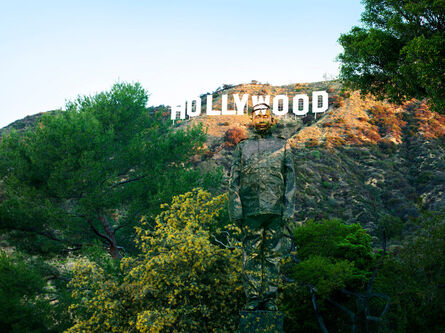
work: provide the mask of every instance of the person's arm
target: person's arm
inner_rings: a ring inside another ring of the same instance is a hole
[[[285,189],[284,198],[283,219],[290,220],[294,217],[295,199],[296,183],[293,156],[290,145],[287,142],[285,146],[284,161],[284,169]]]
[[[231,176],[229,184],[229,196],[228,200],[229,208],[229,214],[230,220],[235,221],[240,221],[243,217],[242,205],[239,192],[240,188],[241,162],[241,148],[239,143],[234,151],[233,161],[231,169]]]

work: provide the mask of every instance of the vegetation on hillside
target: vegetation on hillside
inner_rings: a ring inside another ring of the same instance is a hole
[[[341,35],[339,42],[344,49],[343,53],[338,57],[342,65],[340,76],[350,88],[360,89],[363,94],[368,93],[400,103],[410,98],[427,99],[435,110],[441,113],[445,112],[445,6],[443,0],[364,0],[365,10],[362,14],[362,22],[365,27],[353,27],[349,33]]]
[[[219,175],[217,170],[204,174],[190,167],[190,157],[201,152],[205,139],[205,133],[200,126],[175,131],[170,122],[161,117],[161,113],[150,113],[146,106],[148,94],[140,85],[119,83],[110,90],[93,96],[81,97],[67,105],[67,109],[56,114],[43,116],[35,129],[22,132],[12,131],[2,139],[0,150],[0,170],[2,194],[0,205],[0,228],[5,231],[8,243],[30,253],[58,254],[76,251],[97,242],[102,242],[113,258],[120,258],[125,252],[132,251],[131,242],[134,236],[133,227],[143,214],[153,218],[159,211],[160,204],[169,200],[172,195],[182,193],[196,186],[217,187]]]
[[[79,261],[74,268],[74,277],[70,284],[73,289],[74,304],[70,308],[75,319],[75,325],[67,332],[128,332],[132,331],[145,332],[235,332],[238,324],[238,313],[243,304],[243,293],[240,279],[241,267],[241,252],[238,246],[232,249],[221,247],[214,241],[211,230],[215,229],[216,219],[226,203],[226,195],[211,197],[210,193],[196,188],[191,192],[173,198],[172,203],[163,205],[164,211],[157,216],[155,230],[147,230],[145,217],[137,229],[136,243],[141,252],[138,256],[124,258],[113,273],[108,272],[97,263]],[[239,233],[236,226],[226,226],[234,233]]]

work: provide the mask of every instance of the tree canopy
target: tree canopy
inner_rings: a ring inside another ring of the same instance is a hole
[[[337,57],[341,63],[340,78],[351,88],[360,89],[362,93],[371,93],[381,98],[387,98],[392,101],[399,102],[412,98],[427,99],[435,110],[439,112],[445,112],[445,2],[441,0],[364,0],[365,10],[362,14],[363,27],[353,27],[349,33],[341,35],[339,42],[345,51]]]
[[[445,311],[445,242],[444,238],[445,230],[445,217],[444,213],[423,212],[419,219],[419,229],[407,238],[400,247],[395,247],[376,279],[376,288],[391,296],[391,306],[385,321],[385,332],[445,332],[445,324],[442,320],[438,320]]]
[[[10,244],[28,252],[37,253],[58,253],[80,249],[85,245],[102,242],[114,258],[120,258],[126,244],[131,246],[134,235],[133,227],[143,214],[152,220],[160,210],[160,204],[169,200],[171,196],[189,190],[194,186],[217,184],[220,174],[216,171],[204,174],[198,169],[190,168],[192,156],[200,153],[206,136],[200,125],[183,130],[175,129],[170,121],[146,106],[149,94],[138,84],[117,83],[109,91],[79,98],[67,104],[66,110],[52,115],[44,115],[36,127],[23,133],[13,132],[2,138],[0,145],[0,171],[2,194],[0,205],[0,231],[6,234]]]
[[[285,331],[290,332],[311,331],[318,332],[320,328],[314,310],[314,297],[318,297],[317,306],[320,316],[330,331],[350,331],[351,321],[344,311],[332,305],[332,300],[349,309],[354,310],[354,300],[341,291],[346,289],[356,292],[360,292],[367,288],[376,261],[376,257],[371,246],[371,236],[358,224],[347,225],[338,219],[323,220],[309,220],[293,231],[297,257],[300,263],[285,266],[286,274],[293,278],[294,282],[283,285],[283,289],[280,306],[285,313],[286,323]],[[312,296],[308,286],[313,288]]]

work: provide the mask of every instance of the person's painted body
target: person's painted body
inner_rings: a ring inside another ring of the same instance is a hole
[[[231,178],[229,188],[229,210],[230,218],[236,222],[243,230],[243,282],[247,300],[246,310],[277,310],[275,303],[279,279],[279,268],[282,255],[283,228],[293,216],[294,211],[295,183],[294,168],[291,150],[285,139],[272,135],[270,129],[274,122],[268,104],[258,104],[253,109],[252,120],[256,135],[239,143],[235,150],[231,172]]]

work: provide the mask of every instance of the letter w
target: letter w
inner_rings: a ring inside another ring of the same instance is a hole
[[[270,105],[270,96],[268,95],[266,95],[264,100],[264,96],[252,96],[252,106],[254,106],[261,103],[265,103],[269,105]]]

